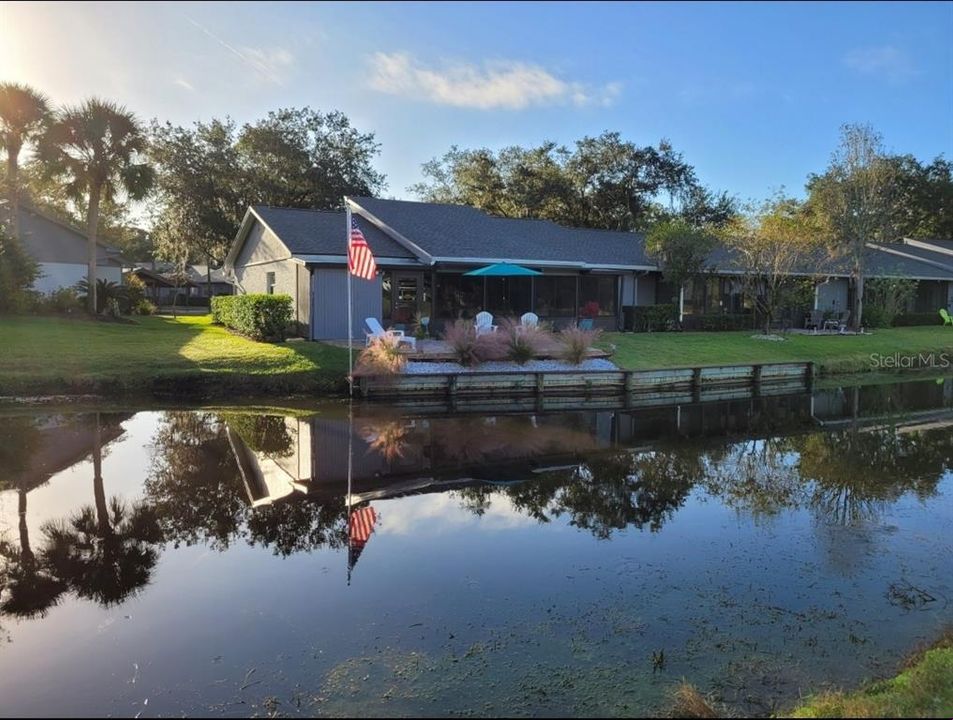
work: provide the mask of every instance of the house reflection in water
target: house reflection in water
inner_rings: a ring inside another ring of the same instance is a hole
[[[953,381],[932,381],[818,390],[814,393],[647,408],[508,415],[416,413],[405,408],[398,412],[377,406],[358,405],[350,418],[345,407],[308,417],[254,416],[225,417],[229,437],[252,506],[258,506],[301,494],[326,498],[347,493],[349,451],[351,455],[353,502],[359,502],[482,484],[506,484],[527,480],[549,469],[574,466],[597,454],[615,450],[647,451],[692,439],[745,437],[764,438],[853,422],[866,423],[891,419],[930,418],[953,408]]]

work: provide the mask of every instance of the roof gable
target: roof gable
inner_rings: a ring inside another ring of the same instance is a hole
[[[21,205],[19,211],[19,221],[20,239],[25,249],[37,262],[48,263],[87,264],[88,238],[85,233],[69,224],[43,211],[28,205]],[[97,263],[104,264],[118,264],[118,251],[98,241]]]
[[[346,215],[343,211],[279,208],[267,206],[254,206],[254,211],[288,249],[294,255],[306,255],[345,256],[347,239]],[[378,257],[413,259],[415,255],[371,223],[361,223],[360,227],[374,255]]]

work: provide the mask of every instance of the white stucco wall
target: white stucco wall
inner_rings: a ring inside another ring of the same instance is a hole
[[[39,262],[41,276],[34,282],[33,289],[39,292],[46,294],[62,288],[74,287],[81,280],[86,279],[87,269],[86,264]],[[122,283],[122,272],[120,267],[110,266],[97,266],[97,278],[107,280],[117,283]]]

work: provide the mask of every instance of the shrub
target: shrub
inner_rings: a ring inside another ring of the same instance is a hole
[[[505,341],[504,336],[498,332],[485,333],[477,337],[474,322],[467,320],[457,320],[447,325],[444,332],[443,339],[448,344],[456,362],[466,367],[473,366],[485,361],[506,358]]]
[[[676,316],[676,308],[674,304],[659,304],[646,306],[631,306],[631,326],[626,325],[626,329],[638,332],[663,331],[671,327]]]
[[[76,289],[67,287],[55,290],[45,295],[38,296],[35,306],[35,311],[39,313],[68,314],[75,312],[82,308]]]
[[[284,340],[293,319],[293,308],[291,296],[286,295],[254,294],[247,295],[219,296],[212,298],[211,306],[213,322],[224,326],[240,334],[255,340]]]
[[[864,295],[863,324],[869,327],[889,327],[915,297],[919,282],[908,278],[888,277],[890,278],[870,278],[865,283]]]
[[[491,342],[495,341],[493,351],[500,352],[506,358],[521,365],[535,358],[544,349],[548,333],[538,327],[524,326],[517,321],[510,319],[504,319],[497,333],[491,333],[485,336]],[[493,336],[499,336],[491,340],[489,339]]]
[[[589,351],[601,335],[601,331],[597,329],[591,330],[582,329],[577,326],[572,326],[563,330],[558,337],[562,347],[559,358],[572,365],[578,365],[587,359]]]
[[[293,454],[294,448],[294,441],[283,416],[242,413],[223,413],[220,417],[230,429],[237,433],[252,451],[266,454],[270,456],[287,457]]]
[[[101,278],[96,280],[96,314],[102,314],[108,310],[112,313],[118,307],[121,311],[127,302],[127,291],[124,285]],[[84,278],[75,285],[81,304],[85,307],[88,296],[88,283]]]
[[[156,312],[157,308],[154,303],[144,298],[131,308],[133,314],[142,315],[152,315]]]
[[[915,326],[940,325],[943,321],[938,311],[923,313],[905,313],[896,316],[893,321],[893,326]],[[867,315],[866,309],[863,317]]]
[[[749,313],[705,313],[693,315],[686,315],[682,322],[683,328],[689,330],[716,331],[746,330],[754,328],[754,316]]]
[[[406,356],[399,351],[399,339],[389,335],[373,339],[370,345],[360,352],[354,370],[354,376],[369,375],[393,375],[402,372],[406,364]]]
[[[139,276],[129,272],[125,277],[126,299],[126,306],[124,309],[126,312],[137,313],[137,308],[145,298],[146,290],[146,286],[143,280]]]
[[[35,280],[41,275],[38,263],[23,249],[22,245],[7,233],[2,225],[0,225],[0,313],[11,312],[21,312],[30,306],[29,292]]]
[[[481,360],[477,350],[477,337],[474,325],[471,321],[463,320],[457,320],[446,325],[443,338],[457,362],[466,367],[478,364]]]

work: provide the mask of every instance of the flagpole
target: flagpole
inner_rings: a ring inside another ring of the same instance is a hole
[[[353,398],[353,356],[352,339],[353,331],[352,310],[351,273],[350,260],[351,226],[352,222],[350,205],[346,195],[344,199],[346,214],[346,245],[347,265],[346,269],[347,277],[347,312],[348,334],[348,346],[349,368],[348,376],[349,392],[349,397]]]
[[[352,565],[351,558],[352,549],[351,542],[351,515],[352,493],[353,453],[353,398],[349,398],[348,411],[348,449],[347,482],[346,513],[348,542],[347,563],[347,585],[350,586]]]

